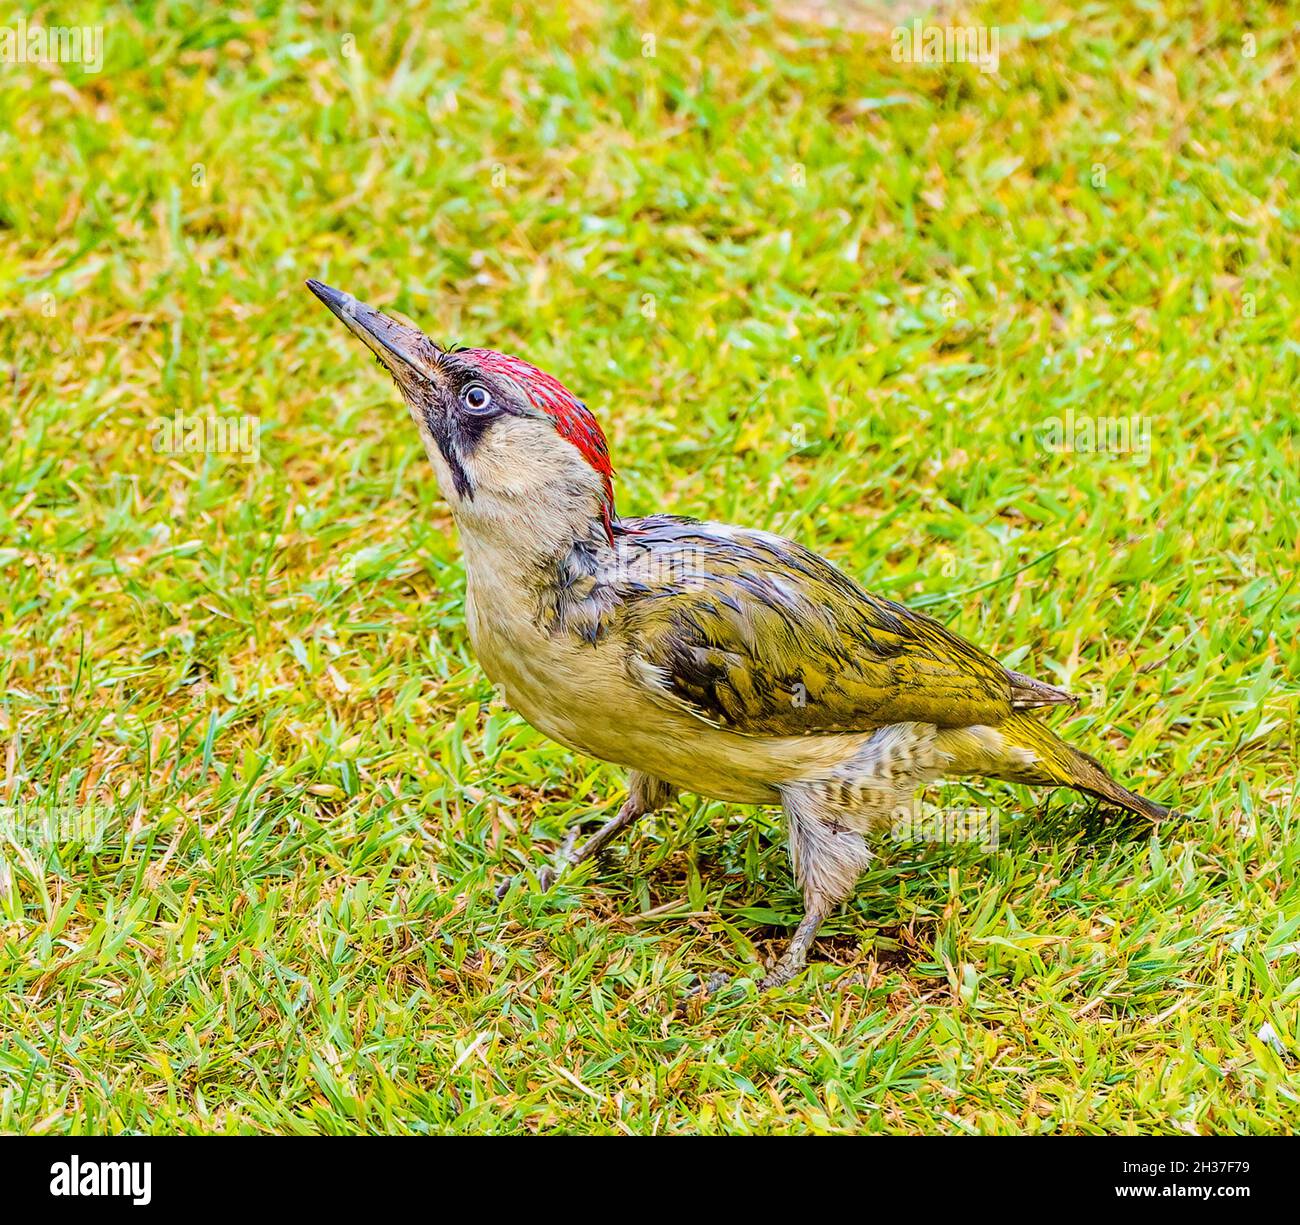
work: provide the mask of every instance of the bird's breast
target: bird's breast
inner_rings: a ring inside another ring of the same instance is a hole
[[[472,577],[468,587],[467,618],[469,635],[477,657],[489,679],[501,689],[501,698],[543,734],[578,752],[650,774],[688,792],[727,802],[763,804],[778,803],[780,783],[826,772],[857,748],[859,736],[753,737],[718,728],[655,701],[628,675],[619,639],[606,636],[593,643],[565,632],[548,630],[535,619],[534,603],[511,583]]]

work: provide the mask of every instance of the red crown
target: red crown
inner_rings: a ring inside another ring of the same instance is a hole
[[[487,349],[468,349],[457,352],[459,357],[471,360],[487,373],[508,377],[522,387],[533,406],[550,415],[560,435],[576,447],[591,467],[601,476],[604,493],[602,512],[607,537],[613,545],[613,472],[606,438],[594,415],[556,379],[523,359]]]

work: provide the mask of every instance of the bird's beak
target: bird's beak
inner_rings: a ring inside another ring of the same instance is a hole
[[[400,383],[410,381],[413,373],[427,378],[436,377],[439,348],[420,332],[389,317],[360,301],[350,294],[331,287],[315,279],[307,279],[307,286],[376,356]]]

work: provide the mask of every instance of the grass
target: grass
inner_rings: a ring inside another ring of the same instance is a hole
[[[1299,1124],[1300,846],[1296,800],[1300,526],[1297,41],[1285,5],[1004,5],[967,15],[1000,30],[1000,70],[894,62],[888,28],[851,6],[848,29],[825,25],[815,4],[528,8],[458,0],[440,7],[150,4],[27,14],[29,21],[103,23],[105,66],[0,64],[0,427],[0,803],[0,1130],[46,1132],[1274,1132]],[[523,353],[579,391],[608,426],[625,514],[664,508],[778,529],[816,547],[874,590],[923,606],[1007,661],[1088,697],[1058,728],[1185,818],[1153,831],[1072,799],[981,783],[930,797],[999,812],[1000,845],[890,843],[793,985],[691,1002],[696,975],[749,972],[784,941],[799,912],[775,812],[684,800],[547,895],[523,885],[495,905],[495,886],[619,804],[620,772],[557,748],[498,703],[466,645],[457,540],[393,387],[300,284],[311,274],[409,316],[438,337]],[[175,414],[254,418],[258,456],[154,449]],[[1138,424],[1126,450],[1088,448],[1078,429],[1101,418]]]

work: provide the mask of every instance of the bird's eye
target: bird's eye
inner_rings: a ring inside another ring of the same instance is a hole
[[[474,383],[466,387],[461,394],[462,403],[470,412],[481,413],[487,410],[492,402],[491,394],[482,384]]]

